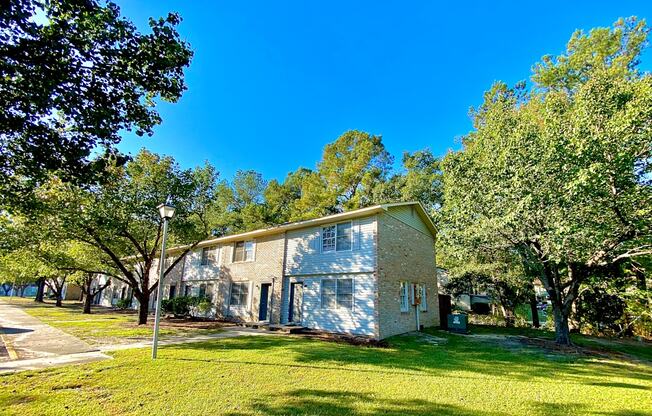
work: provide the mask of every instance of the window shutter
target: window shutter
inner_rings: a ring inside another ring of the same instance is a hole
[[[353,243],[353,250],[360,250],[361,246],[361,237],[362,239],[361,231],[361,226],[360,221],[356,220],[357,221],[353,221],[352,225]]]

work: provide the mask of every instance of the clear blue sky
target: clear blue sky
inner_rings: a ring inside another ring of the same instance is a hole
[[[210,161],[220,170],[223,178],[230,178],[237,169],[256,169],[268,179],[281,178],[301,166],[313,168],[321,156],[322,147],[350,128],[383,135],[383,142],[399,163],[402,152],[430,148],[437,156],[459,147],[459,138],[471,129],[468,109],[481,103],[483,93],[498,79],[512,84],[529,78],[531,67],[544,54],[559,54],[574,30],[611,25],[618,17],[635,15],[652,20],[652,1],[603,1],[490,2],[448,1],[443,6],[433,1],[225,1],[117,0],[124,14],[145,30],[148,17],[178,11],[184,20],[178,30],[196,52],[186,76],[188,90],[177,104],[162,104],[159,108],[164,120],[150,139],[127,135],[120,148],[134,155],[141,147],[173,156],[186,168]],[[644,54],[643,68],[650,69],[650,52]]]

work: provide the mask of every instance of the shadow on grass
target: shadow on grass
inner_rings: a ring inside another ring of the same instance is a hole
[[[613,362],[597,362],[575,357],[569,361],[548,360],[543,354],[529,353],[525,354],[461,337],[450,337],[447,344],[438,346],[421,343],[416,337],[397,337],[390,339],[390,348],[363,347],[305,339],[275,336],[259,337],[234,338],[215,342],[188,344],[166,347],[180,349],[213,352],[236,350],[247,351],[265,351],[265,361],[247,360],[246,364],[266,366],[288,366],[298,368],[313,368],[367,372],[386,372],[392,374],[403,374],[408,373],[423,376],[453,376],[457,378],[478,377],[467,373],[475,373],[485,377],[502,378],[508,381],[528,381],[554,378],[560,381],[569,381],[598,386],[602,383],[604,387],[630,387],[638,385],[624,383],[609,385],[611,377],[626,377],[652,383],[652,372],[632,365]],[[223,363],[230,363],[220,360],[220,356],[201,354],[197,357],[189,356],[178,360],[201,361]]]
[[[254,401],[251,406],[252,411],[267,415],[297,415],[304,414],[337,415],[359,414],[370,415],[394,415],[419,416],[428,414],[468,416],[477,415],[478,411],[471,411],[460,406],[437,403],[433,401],[417,399],[405,400],[396,400],[380,399],[371,394],[363,393],[310,389],[297,389],[278,397],[268,396]],[[232,412],[227,414],[231,416],[239,416],[252,414],[248,412]],[[507,414],[498,412],[485,412],[481,414],[497,416]],[[373,408],[366,407],[368,403],[373,403]],[[281,405],[275,405],[276,402],[284,403]],[[355,406],[356,402],[361,406]]]

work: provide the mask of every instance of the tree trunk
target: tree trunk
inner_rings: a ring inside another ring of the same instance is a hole
[[[533,295],[530,299],[530,303],[532,318],[532,324],[534,328],[539,328],[540,326],[537,304],[536,296]]]
[[[45,279],[40,277],[37,281],[37,292],[35,297],[35,301],[43,303],[44,301],[45,283]]]
[[[83,310],[83,314],[91,314],[91,306],[92,298],[89,293],[88,291],[84,296],[84,303]]]
[[[513,327],[514,325],[514,321],[513,314],[510,308],[505,306],[506,305],[502,304],[500,306],[504,317],[505,319],[505,323],[506,327]]]
[[[563,308],[553,303],[553,313],[555,325],[555,339],[556,343],[563,345],[572,345],[570,335],[569,322],[568,324],[569,317],[567,313],[564,313]]]
[[[139,317],[138,324],[143,325],[147,323],[148,316],[149,310],[149,305],[150,295],[146,290],[145,293],[140,293],[136,298],[139,302]]]
[[[55,306],[60,307],[62,307],[62,302],[61,295],[57,294],[56,297],[56,299]]]

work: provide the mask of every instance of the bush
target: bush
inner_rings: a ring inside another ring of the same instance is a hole
[[[127,298],[125,299],[121,299],[116,303],[116,307],[123,310],[127,309],[131,306],[132,300],[131,298]]]
[[[171,313],[178,317],[182,317],[187,316],[190,312],[190,308],[192,300],[192,297],[183,296],[170,299],[162,300],[162,310],[168,313]]]
[[[167,313],[171,313],[178,317],[184,317],[190,315],[191,309],[193,307],[197,307],[197,309],[203,313],[208,312],[213,305],[207,297],[180,296],[172,299],[165,299],[161,301],[162,310]]]

